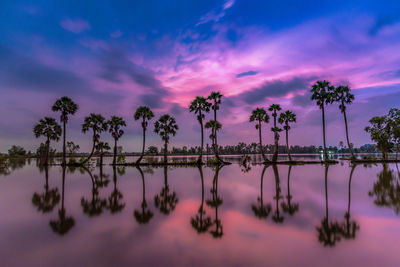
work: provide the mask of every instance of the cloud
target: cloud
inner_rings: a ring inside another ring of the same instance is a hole
[[[113,32],[109,35],[113,38],[117,38],[121,37],[123,33],[121,32],[123,31],[117,30]]]
[[[251,76],[259,74],[257,73],[259,72],[255,71],[250,70],[250,71],[243,72],[236,75],[236,78],[242,78],[240,77]]]
[[[394,24],[399,20],[400,16],[383,16],[377,18],[374,24],[369,31],[369,35],[374,36],[376,35],[383,29],[387,26],[393,25]]]
[[[222,18],[225,16],[225,11],[232,7],[234,5],[235,1],[233,0],[228,0],[220,7],[212,10],[201,17],[199,22],[195,25],[198,26],[212,21],[217,22]]]
[[[60,22],[60,26],[66,30],[67,30],[76,34],[83,32],[83,31],[91,29],[90,23],[86,21],[81,19],[65,19]]]

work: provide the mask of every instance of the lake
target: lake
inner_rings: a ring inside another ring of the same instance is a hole
[[[11,161],[9,168],[0,172],[0,266],[256,266],[396,266],[400,260],[398,245],[400,238],[400,178],[396,164],[361,165],[353,166],[346,160],[335,165],[273,166],[254,165],[246,169],[236,163],[221,168],[197,167],[142,168],[105,166],[87,169],[52,166],[47,169],[38,167],[35,160]]]

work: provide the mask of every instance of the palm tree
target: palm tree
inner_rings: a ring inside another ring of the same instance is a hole
[[[345,124],[346,138],[350,153],[351,153],[351,158],[355,158],[353,151],[352,146],[349,140],[348,127],[346,112],[347,107],[345,106],[352,103],[355,97],[354,96],[350,91],[350,90],[349,86],[339,86],[334,89],[334,99],[335,101],[340,103],[339,108],[342,113],[343,113],[344,119]]]
[[[134,210],[134,216],[136,220],[139,224],[146,224],[152,219],[153,215],[154,215],[152,211],[148,209],[148,207],[145,195],[145,181],[143,172],[139,166],[136,166],[136,167],[140,173],[142,180],[142,201],[141,205],[142,211]]]
[[[110,120],[107,123],[109,127],[109,131],[114,139],[114,144],[113,161],[112,165],[116,165],[117,143],[120,137],[121,138],[124,133],[124,131],[120,128],[122,127],[126,127],[126,123],[122,117],[114,116],[112,116]]]
[[[293,203],[291,202],[292,198],[292,196],[290,192],[290,181],[292,165],[289,165],[287,183],[287,193],[286,200],[287,198],[287,203],[284,202],[280,204],[284,212],[288,213],[291,217],[292,216],[299,210],[299,203]]]
[[[82,168],[88,173],[92,183],[92,195],[91,200],[85,199],[83,196],[81,199],[81,205],[83,209],[83,212],[89,216],[90,217],[99,216],[107,205],[107,203],[106,199],[104,199],[100,198],[99,193],[99,187],[100,187],[104,186],[101,180],[100,181],[96,179],[98,177],[93,176],[91,172],[88,168],[84,167]]]
[[[37,207],[37,210],[42,212],[43,213],[50,213],[59,202],[60,200],[60,195],[58,191],[58,188],[55,188],[49,189],[49,181],[48,183],[49,177],[48,166],[46,165],[44,166],[45,174],[45,184],[44,186],[45,192],[41,194],[39,194],[35,192],[32,198],[32,201],[33,205]]]
[[[318,105],[322,112],[323,134],[324,156],[325,161],[329,160],[328,159],[326,144],[325,123],[325,105],[330,104],[333,102],[333,96],[334,86],[330,85],[330,81],[317,81],[313,86],[312,84],[311,94],[312,92],[311,100],[316,100],[317,105]]]
[[[279,145],[279,132],[283,130],[278,127],[277,126],[277,115],[278,117],[277,111],[280,111],[281,109],[280,105],[278,104],[272,104],[269,108],[268,110],[272,112],[272,115],[274,119],[274,127],[270,129],[274,134],[274,151],[273,153],[272,162],[277,162]]]
[[[223,204],[223,200],[222,199],[218,194],[218,184],[219,172],[224,165],[220,166],[221,165],[217,165],[215,169],[215,174],[214,176],[212,189],[210,191],[212,194],[212,199],[206,201],[206,204],[211,207],[215,209],[215,219],[212,224],[215,224],[215,229],[210,231],[211,235],[215,238],[221,238],[223,235],[223,227],[221,221],[218,216],[218,210],[219,206]]]
[[[90,155],[81,163],[84,164],[89,161],[91,157],[92,157],[95,150],[96,144],[100,143],[100,136],[101,132],[106,131],[107,131],[108,127],[108,125],[105,119],[101,114],[97,114],[91,113],[89,116],[85,117],[84,122],[82,125],[82,132],[85,133],[91,129],[93,134],[92,139],[93,143],[92,145],[92,149]]]
[[[159,120],[155,122],[154,127],[154,132],[160,135],[160,136],[164,142],[164,163],[167,164],[167,157],[168,145],[170,137],[170,135],[175,136],[176,132],[179,128],[177,124],[176,123],[175,118],[172,117],[168,114],[163,114],[159,119]]]
[[[226,163],[219,156],[219,149],[217,139],[217,131],[218,123],[221,129],[222,125],[217,121],[217,110],[219,110],[221,102],[221,98],[224,96],[219,92],[211,92],[207,99],[211,101],[211,107],[213,111],[214,115],[214,120],[216,123],[215,122],[212,129],[213,143],[213,147],[215,155],[215,156],[220,163]]]
[[[286,133],[286,144],[289,161],[292,161],[288,140],[288,133],[291,128],[289,125],[289,123],[295,123],[296,121],[296,114],[293,112],[289,110],[285,111],[286,112],[281,113],[279,118],[278,121],[280,124],[284,124],[284,127],[283,127]]]
[[[77,104],[72,101],[69,97],[64,96],[57,100],[56,101],[52,107],[52,111],[56,112],[59,111],[61,112],[60,119],[60,120],[63,124],[63,158],[62,165],[66,165],[66,124],[68,121],[68,115],[73,115],[77,112],[78,108],[79,108]]]
[[[170,188],[168,182],[168,175],[167,171],[168,167],[164,165],[164,185],[160,193],[154,197],[155,206],[159,209],[161,213],[165,215],[169,215],[175,208],[179,200],[175,191],[170,192]]]
[[[152,119],[154,116],[154,115],[150,108],[146,106],[141,106],[137,108],[135,113],[134,115],[134,119],[137,120],[142,119],[142,124],[141,122],[143,132],[143,136],[142,151],[140,156],[136,162],[136,164],[140,164],[141,161],[144,155],[145,148],[145,144],[146,130],[148,125],[148,121]]]
[[[201,197],[201,204],[196,215],[196,216],[191,218],[191,224],[192,226],[199,234],[207,232],[209,228],[212,224],[211,218],[210,216],[206,216],[206,212],[204,209],[204,180],[202,168],[203,167],[199,166],[198,167],[200,174],[202,190]]]
[[[66,211],[64,205],[65,185],[65,178],[66,168],[64,164],[62,167],[62,186],[61,203],[61,207],[58,211],[58,220],[51,220],[50,222],[50,226],[54,232],[60,235],[64,235],[69,232],[70,229],[75,225],[75,221],[73,217],[72,216],[68,216],[66,215]]]
[[[105,153],[105,151],[109,150],[111,149],[108,143],[107,142],[103,142],[101,141],[97,143],[95,149],[96,147],[96,151],[98,151],[100,155],[100,166],[104,165],[103,164],[103,157]]]
[[[268,123],[270,118],[269,117],[269,116],[264,108],[257,108],[253,110],[251,115],[249,119],[250,122],[256,121],[257,124],[255,126],[256,129],[258,129],[259,135],[259,139],[260,151],[262,155],[264,162],[269,162],[269,161],[265,155],[262,143],[262,132],[261,127],[262,129],[262,123]]]
[[[255,216],[261,219],[267,218],[271,210],[271,206],[270,204],[264,205],[263,198],[263,181],[265,172],[268,166],[269,165],[265,165],[263,168],[261,176],[260,193],[260,197],[257,198],[258,205],[253,205],[251,206]]]
[[[193,113],[197,114],[197,119],[200,124],[201,130],[201,141],[200,154],[198,160],[198,164],[202,164],[202,159],[204,147],[204,136],[203,121],[205,117],[204,113],[208,113],[210,111],[211,103],[207,102],[207,99],[203,97],[199,96],[197,96],[191,103],[189,107],[190,112],[195,112]]]
[[[276,193],[274,197],[274,198],[276,201],[276,209],[274,214],[272,218],[273,221],[278,224],[279,223],[283,223],[284,219],[284,217],[280,214],[279,205],[279,200],[283,198],[281,194],[280,181],[277,165],[275,164],[274,163],[273,168],[275,180],[275,185]]]
[[[107,207],[113,215],[114,214],[120,212],[124,209],[125,205],[125,203],[123,201],[123,194],[119,190],[117,187],[117,172],[115,164],[113,167],[113,182],[114,186],[112,191],[111,194],[108,199],[108,203]]]
[[[61,135],[61,127],[56,121],[54,118],[46,117],[43,119],[39,120],[39,123],[34,126],[33,131],[36,138],[38,138],[42,136],[46,137],[46,156],[44,165],[48,166],[48,162],[50,147],[50,142],[51,140],[58,141]]]

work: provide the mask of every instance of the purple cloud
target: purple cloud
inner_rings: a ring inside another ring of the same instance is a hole
[[[91,29],[90,23],[86,21],[81,19],[65,19],[60,22],[60,26],[66,30],[67,30],[76,34],[80,33],[87,30]]]

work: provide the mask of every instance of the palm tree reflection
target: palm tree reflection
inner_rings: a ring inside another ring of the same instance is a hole
[[[325,216],[321,221],[321,226],[317,227],[318,235],[319,242],[323,244],[324,246],[328,246],[332,247],[336,245],[336,241],[337,242],[341,240],[341,228],[338,222],[334,221],[329,221],[328,200],[328,184],[327,186],[328,171],[329,165],[325,163],[325,192],[326,208],[326,212]]]
[[[210,191],[212,194],[212,198],[211,200],[207,200],[206,203],[209,207],[215,208],[215,219],[213,222],[214,226],[215,224],[215,229],[210,232],[214,238],[221,238],[223,235],[223,227],[221,223],[221,221],[218,217],[218,207],[223,203],[222,199],[218,196],[218,181],[219,173],[220,169],[224,166],[217,165],[216,170],[215,168],[215,173],[213,181],[213,186],[211,190]]]
[[[62,169],[62,186],[61,203],[61,207],[58,211],[58,220],[51,220],[50,222],[50,226],[54,232],[60,235],[64,235],[69,232],[70,229],[75,225],[75,221],[73,217],[72,216],[68,216],[66,215],[66,211],[64,205],[65,185],[65,178],[66,168],[63,164]]]
[[[108,203],[107,207],[113,215],[114,214],[120,212],[124,209],[125,205],[123,201],[123,194],[118,190],[117,185],[117,167],[113,165],[113,183],[114,185],[113,190],[111,194],[108,199]],[[118,174],[122,175],[124,173],[124,169],[118,169]]]
[[[170,214],[175,208],[179,200],[177,197],[176,193],[174,191],[170,192],[169,184],[168,183],[168,179],[167,166],[164,166],[164,185],[160,193],[154,197],[155,205],[160,211],[162,213],[166,215]]]
[[[292,198],[292,196],[290,192],[290,181],[292,165],[289,165],[287,183],[287,193],[286,198],[287,202],[285,202],[281,203],[281,206],[284,212],[290,214],[288,215],[292,216],[297,212],[299,211],[299,203],[293,203],[291,202]]]
[[[137,210],[134,210],[134,217],[136,221],[140,224],[147,224],[152,219],[153,215],[154,215],[152,211],[148,209],[147,203],[145,195],[145,181],[143,172],[139,166],[136,167],[140,173],[142,180],[142,196],[141,211]]]
[[[100,187],[104,187],[104,184],[108,184],[108,180],[103,181],[103,180],[99,178],[102,176],[102,166],[100,166],[100,177],[98,176],[93,176],[91,172],[88,168],[84,167],[84,170],[89,174],[92,184],[92,195],[91,200],[85,199],[83,196],[81,199],[81,204],[84,213],[91,217],[97,216],[101,214],[106,207],[107,205],[107,200],[105,199],[100,198],[99,193],[99,189]],[[107,183],[104,182],[107,181]]]
[[[198,212],[195,216],[191,218],[191,224],[194,229],[199,233],[203,233],[207,232],[209,228],[212,224],[210,216],[206,216],[206,213],[204,209],[204,180],[202,166],[198,166],[198,167],[200,174],[202,190],[201,200],[201,204],[198,210]]]
[[[275,164],[274,163],[273,168],[275,179],[275,183],[276,193],[274,197],[274,198],[276,201],[276,207],[273,217],[272,215],[272,220],[276,223],[283,223],[284,219],[284,217],[280,214],[279,205],[279,200],[283,198],[282,194],[281,196],[280,180],[277,165]]]
[[[251,207],[253,211],[255,216],[261,219],[263,219],[267,218],[271,210],[271,205],[269,204],[264,205],[263,198],[263,181],[265,172],[268,167],[269,166],[265,165],[262,171],[261,178],[260,191],[260,195],[257,199],[257,203],[258,202],[255,206],[254,203]]]
[[[32,199],[32,203],[35,207],[36,205],[37,210],[43,213],[47,213],[52,211],[57,204],[59,203],[60,199],[60,195],[58,191],[58,188],[49,188],[49,181],[48,183],[49,177],[49,170],[48,166],[44,166],[45,176],[45,182],[44,189],[45,189],[44,193],[34,193]]]
[[[360,227],[356,221],[352,221],[351,218],[350,212],[351,200],[351,184],[352,178],[356,165],[354,164],[351,169],[348,186],[348,207],[347,212],[346,212],[344,217],[346,222],[342,224],[342,236],[346,239],[355,239],[356,235],[356,233],[360,228]]]

